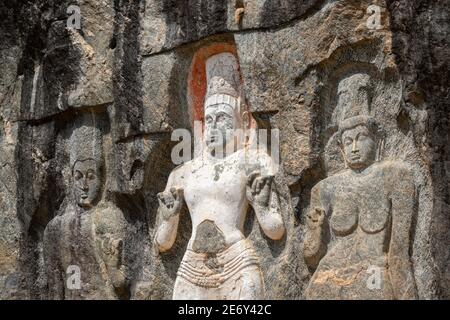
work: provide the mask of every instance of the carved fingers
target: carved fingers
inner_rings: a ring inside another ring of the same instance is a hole
[[[120,268],[122,261],[123,244],[123,240],[114,238],[111,234],[107,234],[102,236],[101,244],[101,248],[105,258],[108,265],[112,265],[116,267]]]
[[[181,188],[172,187],[169,191],[165,191],[157,194],[157,199],[158,197],[159,206],[165,220],[167,220],[176,215],[180,212],[182,204],[183,198],[183,189]]]
[[[310,229],[314,229],[319,227],[323,224],[325,216],[325,210],[321,208],[317,207],[316,207],[311,210],[310,210],[308,215],[307,216],[307,223]]]
[[[267,176],[261,176],[260,171],[253,171],[247,178],[247,197],[251,204],[263,207],[267,207],[269,205],[271,192],[272,184],[274,178],[275,177],[271,175]]]

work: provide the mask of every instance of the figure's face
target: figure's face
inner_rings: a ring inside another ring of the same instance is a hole
[[[205,139],[208,150],[223,148],[224,153],[226,147],[234,138],[234,132],[236,128],[236,119],[235,114],[233,110],[229,105],[225,104],[218,104],[220,105],[208,107],[205,111]]]
[[[346,130],[342,135],[342,147],[346,162],[351,169],[363,169],[369,166],[376,161],[376,154],[377,146],[376,141],[372,134],[369,131],[365,125],[361,125],[352,129]]]
[[[101,187],[100,182],[99,170],[94,160],[86,160],[84,161],[77,161],[74,166],[73,171],[73,184],[75,199],[78,205],[83,208],[88,209],[92,207],[99,193]]]

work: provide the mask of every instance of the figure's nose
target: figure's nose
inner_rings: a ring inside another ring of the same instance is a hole
[[[356,153],[359,152],[359,149],[356,138],[353,142],[352,147],[352,153]]]
[[[87,179],[88,178],[83,179],[82,188],[83,191],[87,191],[88,190],[88,186]]]

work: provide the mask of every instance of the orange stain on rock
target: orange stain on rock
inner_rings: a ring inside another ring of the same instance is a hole
[[[206,60],[216,54],[227,52],[232,53],[237,59],[237,51],[235,45],[230,43],[215,43],[196,52],[193,58],[190,75],[188,81],[188,96],[192,119],[192,121],[201,121],[203,124],[204,116],[204,99],[206,95],[207,86],[206,69]]]

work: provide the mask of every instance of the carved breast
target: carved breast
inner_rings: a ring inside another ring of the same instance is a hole
[[[378,233],[382,231],[387,227],[390,220],[391,209],[391,205],[382,180],[382,176],[376,172],[372,175],[363,177],[359,179],[347,180],[346,184],[340,186],[335,189],[336,195],[332,214],[330,218],[330,225],[332,229],[337,236],[345,236],[351,234],[357,226],[366,233],[371,234]]]
[[[358,224],[358,217],[359,209],[356,202],[352,198],[350,194],[348,194],[345,196],[339,197],[336,202],[330,219],[330,226],[331,228],[337,236],[346,236],[352,233],[356,228]]]
[[[386,198],[382,199],[380,196],[377,202],[372,202],[372,207],[370,202],[362,203],[362,209],[360,213],[360,228],[366,233],[372,234],[380,232],[386,228],[390,220],[391,208],[390,201]]]

